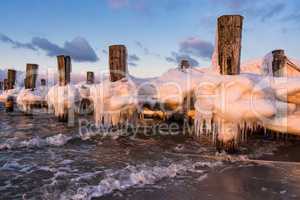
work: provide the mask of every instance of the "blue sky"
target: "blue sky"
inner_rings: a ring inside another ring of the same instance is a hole
[[[73,58],[73,68],[75,72],[91,70],[98,72],[108,69],[107,54],[108,46],[114,44],[124,44],[128,47],[129,59],[129,70],[131,74],[144,77],[158,75],[170,68],[177,66],[177,61],[184,57],[189,58],[194,65],[205,66],[209,65],[211,53],[214,45],[216,21],[218,16],[225,14],[240,14],[244,16],[244,25],[242,55],[242,61],[254,58],[262,57],[270,51],[277,48],[284,48],[290,57],[300,58],[300,1],[296,0],[0,0],[0,16],[0,64],[1,68],[15,68],[19,70],[24,70],[26,63],[37,63],[43,68],[56,68],[56,54],[70,54]]]

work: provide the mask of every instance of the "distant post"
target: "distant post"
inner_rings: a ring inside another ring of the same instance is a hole
[[[88,71],[87,74],[87,84],[94,84],[94,72]]]
[[[57,56],[58,65],[59,81],[59,86],[65,86],[70,83],[71,77],[71,60],[70,56],[59,55],[61,56]]]
[[[287,61],[287,56],[286,58],[284,50],[280,49],[272,51],[273,56],[272,69],[274,78],[275,77],[279,77],[284,76],[284,68]]]
[[[41,86],[46,86],[46,80],[44,79],[39,80],[41,81]]]
[[[123,79],[127,74],[127,50],[125,46],[123,45],[113,45],[109,47],[109,57],[110,75],[110,80],[113,82]]]
[[[4,85],[4,90],[8,90],[9,86],[8,81],[8,79],[4,79],[3,83]]]
[[[240,68],[241,46],[242,36],[243,20],[243,16],[237,15],[225,15],[218,18],[218,43],[215,45],[218,45],[218,58],[220,69],[220,73],[224,75],[236,75],[240,73]]]
[[[9,69],[7,73],[8,87],[8,89],[14,89],[15,84],[16,80],[16,72],[15,70]]]
[[[36,82],[38,71],[38,65],[36,64],[27,64],[26,69],[25,87],[25,89],[29,89],[34,90],[36,87]]]
[[[190,68],[190,64],[188,60],[181,60],[180,67],[181,71],[182,70]]]

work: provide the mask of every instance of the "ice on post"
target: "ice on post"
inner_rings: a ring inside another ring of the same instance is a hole
[[[55,116],[57,116],[60,121],[62,121],[67,122],[69,117],[70,117],[74,116],[75,110],[75,103],[79,101],[79,97],[80,97],[78,90],[74,86],[70,84],[71,76],[71,58],[68,56],[60,55],[62,56],[57,56],[58,64],[58,84],[49,89],[49,91],[47,95],[47,101],[49,109],[53,109],[54,111]],[[70,113],[73,116],[69,116]]]
[[[123,45],[113,45],[109,47],[109,64],[110,76],[105,78],[97,85],[91,88],[91,97],[93,101],[94,105],[94,110],[95,120],[98,125],[109,126],[107,127],[114,126],[126,123],[134,123],[137,119],[137,110],[136,87],[135,83],[128,77],[127,60],[127,48]]]

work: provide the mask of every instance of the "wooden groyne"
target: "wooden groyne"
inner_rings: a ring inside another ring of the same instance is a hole
[[[225,15],[218,18],[218,38],[217,42],[218,48],[218,64],[220,68],[219,70],[222,75],[239,75],[240,73],[241,46],[242,40],[243,21],[243,17],[239,15]],[[216,141],[217,150],[222,151],[223,149],[227,151],[234,152],[236,147],[236,141],[234,140],[224,142],[219,136]],[[222,132],[226,131],[224,127],[221,127]],[[221,126],[223,126],[224,123],[221,123]]]
[[[94,72],[88,71],[87,74],[87,79],[86,77],[87,81],[86,79],[87,84],[94,84],[95,83],[95,79]]]
[[[109,47],[109,62],[110,76],[110,80],[113,82],[120,80],[126,77],[128,72],[127,63],[127,48],[123,45],[113,45]]]
[[[10,69],[9,69],[7,73],[7,90],[14,89],[16,81],[16,70]]]
[[[272,51],[273,59],[272,64],[272,68],[273,76],[276,77],[280,77],[285,75],[286,74],[284,68],[286,64],[287,60],[287,56],[286,58],[284,50],[280,49],[278,50],[276,50]]]
[[[217,23],[217,39],[216,43],[217,61],[218,70],[213,72],[217,78],[212,80],[225,85],[227,81],[221,82],[227,78],[233,80],[239,76],[241,71],[241,52],[242,48],[243,16],[237,15],[225,15],[218,18]],[[109,74],[108,83],[109,90],[105,91],[99,90],[95,84],[95,76],[94,72],[88,71],[86,74],[86,79],[85,83],[76,85],[76,91],[81,89],[85,92],[92,88],[99,92],[99,96],[102,95],[99,101],[105,105],[119,108],[124,107],[123,102],[119,103],[118,100],[122,100],[132,107],[137,105],[133,103],[127,103],[125,99],[132,94],[130,89],[134,90],[139,83],[130,88],[130,77],[128,73],[128,53],[125,45],[113,45],[109,47],[108,64]],[[193,86],[187,86],[182,95],[182,101],[177,101],[173,99],[163,99],[151,94],[145,94],[154,99],[138,100],[138,106],[142,107],[138,114],[143,113],[147,116],[160,118],[165,121],[170,112],[174,116],[178,114],[189,115],[192,111],[194,116],[196,115],[195,102],[195,88],[191,89]],[[74,115],[75,111],[70,112],[69,98],[67,98],[71,83],[71,74],[72,70],[71,57],[63,55],[57,56],[58,86],[55,94],[59,94],[57,98],[61,96],[63,108],[55,113],[59,121],[68,122],[70,117],[70,113]],[[284,50],[278,49],[267,55],[272,57],[271,69],[274,77],[278,77],[285,76],[285,65],[290,62],[286,56]],[[175,72],[168,77],[161,76],[169,80],[176,79],[179,71],[179,81],[175,83],[182,87],[180,81],[185,83],[187,76],[196,73],[191,66],[187,59],[182,59]],[[27,64],[26,69],[26,77],[24,81],[25,89],[35,90],[38,72],[38,64]],[[230,152],[234,152],[238,146],[237,138],[231,138],[225,142],[222,137],[216,137],[215,146],[220,151],[224,150]],[[228,131],[226,125],[236,123],[232,120],[221,116],[211,116],[205,119],[207,125],[218,121],[218,126],[219,135]],[[8,74],[7,79],[0,83],[0,89],[8,90],[14,88],[16,79],[16,70],[8,70]],[[91,97],[87,95],[81,95],[79,104],[79,114],[84,114],[87,109],[94,103]],[[110,113],[105,113],[105,109],[98,109],[102,112],[103,116],[99,121],[106,121],[106,116],[110,124],[114,119],[117,124],[124,113],[115,112],[112,118],[107,117]],[[219,103],[223,105],[220,109],[226,113],[227,100],[225,96]],[[47,80],[41,78],[41,86],[47,86]],[[162,96],[170,90],[167,88],[160,95]],[[8,98],[7,105],[11,105],[11,99]],[[123,84],[128,87],[117,87]],[[149,82],[147,86],[150,86],[154,82]],[[120,88],[125,91],[116,92]],[[137,112],[135,108],[130,112]],[[158,84],[164,81],[158,80]],[[14,109],[6,109],[11,112]],[[195,76],[197,79],[202,76]],[[213,94],[204,94],[207,95],[215,95]],[[184,116],[179,115],[182,119]],[[106,92],[110,94],[102,94]],[[160,91],[153,92],[159,93]],[[120,120],[120,123],[124,122]]]
[[[38,65],[36,64],[27,64],[26,69],[26,76],[24,81],[25,89],[29,89],[34,90],[36,87],[36,83],[38,72]]]

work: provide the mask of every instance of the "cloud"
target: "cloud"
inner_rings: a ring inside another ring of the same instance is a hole
[[[261,20],[264,21],[273,17],[276,15],[277,15],[282,12],[283,12],[286,7],[286,5],[282,3],[278,3],[280,4],[275,4],[271,6],[270,6],[268,10],[267,9],[265,13],[264,11],[262,17],[261,15]]]
[[[179,65],[181,61],[182,60],[184,59],[189,61],[189,62],[192,67],[199,66],[199,62],[188,55],[182,54],[180,54],[176,52],[172,52],[170,57],[167,57],[165,58],[167,62]]]
[[[135,41],[136,46],[141,49],[144,53],[146,55],[155,56],[153,57],[161,58],[161,55],[157,53],[152,52],[140,42],[139,41]]]
[[[145,47],[144,46],[141,42],[137,41],[135,41],[136,46],[137,46],[141,49],[142,49],[145,55],[149,55],[150,53],[149,49]]]
[[[300,12],[298,13],[294,13],[286,16],[282,18],[282,21],[287,21],[299,23],[300,19]]]
[[[247,17],[256,18],[262,21],[263,22],[269,19],[279,16],[285,9],[287,7],[288,1],[272,0],[263,0],[265,1],[257,0],[210,0],[211,4],[214,5],[221,6],[223,10],[227,8],[226,12],[237,13]]]
[[[13,48],[20,48],[32,50],[37,51],[37,50],[32,44],[28,43],[22,43],[14,40],[5,35],[0,33],[0,41],[5,42],[3,43],[7,43],[11,45],[12,45]]]
[[[71,41],[66,41],[62,47],[52,42],[45,38],[37,37],[33,37],[31,42],[29,43],[22,43],[11,39],[7,36],[0,34],[0,40],[3,42],[11,44],[13,48],[21,48],[36,51],[40,50],[45,51],[46,55],[50,57],[54,57],[58,55],[62,55],[62,54],[71,56],[71,57],[74,61],[81,62],[95,62],[99,60],[99,59],[94,50],[90,45],[85,38],[81,37],[77,37],[75,38]]]
[[[128,65],[131,66],[136,67],[137,66],[137,62],[141,60],[140,59],[136,54],[130,54],[128,57]]]
[[[214,47],[212,43],[199,39],[201,38],[194,37],[190,37],[186,39],[179,44],[179,51],[181,54],[185,54],[189,55],[190,54],[196,57],[206,59],[210,59],[214,49]]]
[[[32,44],[36,47],[40,49],[45,51],[48,57],[53,57],[57,55],[64,54],[65,52],[65,50],[57,45],[44,38],[37,37],[33,37],[35,38],[32,38]]]
[[[69,55],[76,61],[81,62],[85,61],[94,62],[98,61],[99,59],[95,52],[88,42],[82,37],[77,37],[71,41],[70,42],[66,41],[64,45],[64,50],[67,52],[65,53]]]
[[[113,9],[118,9],[123,8],[129,5],[127,4],[129,3],[128,0],[107,0],[109,7]]]

